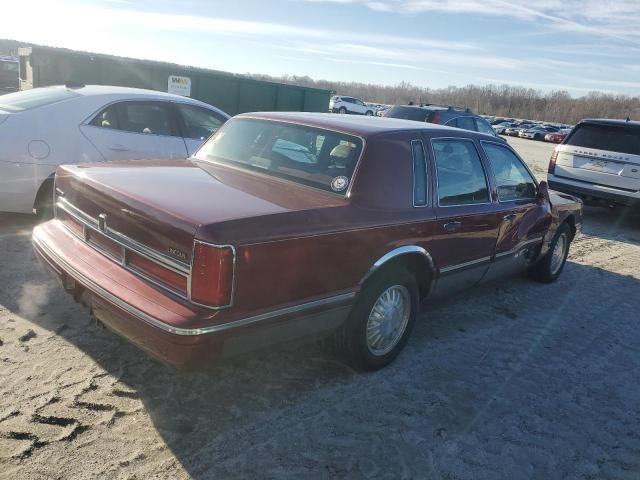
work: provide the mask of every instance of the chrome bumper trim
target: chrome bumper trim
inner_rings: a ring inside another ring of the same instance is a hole
[[[355,297],[355,292],[345,293],[313,301],[274,310],[260,314],[228,322],[223,324],[191,329],[171,326],[153,317],[109,292],[73,267],[37,237],[38,226],[32,236],[32,242],[37,249],[39,249],[52,259],[66,274],[72,277],[90,291],[129,314],[151,325],[171,334],[182,336],[194,336],[219,332],[250,325],[262,321],[319,307],[345,302]]]

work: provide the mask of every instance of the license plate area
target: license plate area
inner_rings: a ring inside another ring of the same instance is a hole
[[[607,174],[620,175],[624,169],[624,164],[617,162],[607,160],[581,157],[576,157],[574,160],[574,165],[575,167]]]

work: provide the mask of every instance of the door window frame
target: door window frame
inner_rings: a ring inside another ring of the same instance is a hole
[[[422,208],[431,206],[430,196],[431,192],[430,186],[429,161],[423,140],[419,139],[412,139],[410,143],[412,164],[413,180],[412,186],[413,192],[412,200],[413,202],[413,207],[418,208]],[[416,167],[416,159],[414,153],[414,146],[418,144],[422,151],[424,166],[424,171],[421,173],[424,175],[425,193],[425,200],[423,204],[416,204],[416,180],[417,176]]]

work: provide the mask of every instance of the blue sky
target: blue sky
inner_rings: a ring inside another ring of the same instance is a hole
[[[544,90],[566,90],[577,96],[595,90],[640,96],[640,0],[341,0],[245,0],[223,1],[187,0],[59,0],[53,1],[23,0],[2,5],[3,23],[0,36],[49,45],[134,57],[154,59],[242,73],[307,75],[314,78],[394,85],[402,81],[433,88],[474,84],[512,84]],[[8,17],[23,18],[26,11],[29,17],[27,22],[7,22]]]

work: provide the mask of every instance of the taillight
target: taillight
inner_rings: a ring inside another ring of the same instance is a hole
[[[187,276],[173,271],[159,264],[133,252],[128,251],[127,254],[127,266],[132,267],[140,273],[149,277],[154,280],[159,281],[175,290],[183,293],[187,293]]]
[[[548,171],[549,174],[553,174],[555,170],[556,162],[558,154],[558,150],[554,150],[552,154],[549,162]]]
[[[208,244],[195,240],[192,265],[190,296],[192,302],[206,306],[216,307],[230,306],[233,287],[234,263],[235,252],[231,246],[218,246]]]
[[[432,117],[430,121],[430,123],[439,124],[440,122],[440,112],[435,112]]]

